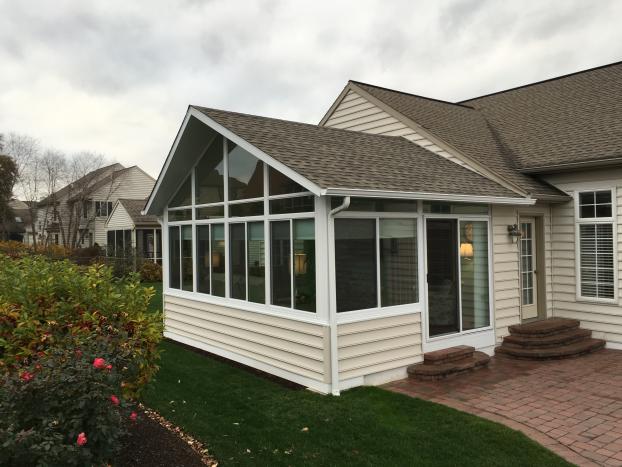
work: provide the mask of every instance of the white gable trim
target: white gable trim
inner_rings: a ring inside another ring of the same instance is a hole
[[[142,212],[144,214],[150,210],[153,199],[160,187],[161,183],[165,176],[171,161],[187,125],[190,117],[194,117],[226,138],[244,149],[256,157],[263,162],[282,173],[315,195],[320,196],[322,189],[317,185],[259,149],[250,143],[234,133],[197,109],[190,107],[187,112],[186,116],[171,150],[168,155],[161,173],[145,208]]]
[[[120,201],[121,200],[117,200],[113,206],[112,210],[106,219],[104,226],[106,230],[107,228],[108,230],[109,223],[115,213],[118,209],[122,209],[125,211],[129,218],[131,218],[131,217]],[[132,227],[134,227],[134,223],[132,219]]]

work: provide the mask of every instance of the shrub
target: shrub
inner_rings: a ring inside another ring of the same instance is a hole
[[[140,274],[143,281],[150,282],[160,282],[162,279],[162,266],[155,262],[149,260],[145,260],[142,264],[140,270]]]
[[[3,455],[10,459],[25,450],[36,456],[53,448],[59,459],[71,458],[82,464],[100,464],[109,460],[116,441],[122,432],[122,418],[110,404],[110,393],[125,399],[134,399],[157,370],[158,346],[162,333],[161,313],[148,313],[148,304],[155,291],[141,285],[137,273],[122,279],[113,278],[112,269],[101,265],[79,266],[68,261],[52,261],[39,256],[28,256],[16,259],[0,255],[0,417],[0,432],[6,440],[2,446]],[[110,372],[96,372],[90,360],[97,357],[103,358],[112,365]],[[85,432],[89,442],[77,451],[75,435]],[[23,381],[22,374],[35,375],[28,381]],[[45,463],[47,458],[36,457]]]

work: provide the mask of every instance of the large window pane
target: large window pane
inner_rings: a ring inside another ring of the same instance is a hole
[[[372,219],[335,219],[335,253],[337,308],[337,312],[343,312],[377,307],[376,233],[376,221]]]
[[[224,218],[224,205],[219,205],[217,206],[213,206],[198,208],[196,210],[196,219],[198,220],[207,219]]]
[[[169,203],[169,207],[176,207],[187,206],[192,204],[191,195],[191,177],[189,176],[180,187],[175,195]]]
[[[211,240],[211,269],[212,291],[212,295],[224,297],[226,288],[225,275],[226,260],[225,247],[224,227],[221,223],[216,225],[212,225],[211,230],[212,237]]]
[[[192,237],[192,225],[181,226],[182,248],[182,289],[188,291],[193,291],[193,278]]]
[[[197,228],[197,284],[198,292],[209,294],[210,292],[210,229],[209,225],[199,225]]]
[[[488,234],[487,221],[460,221],[460,246],[461,284],[462,330],[476,329],[490,325],[489,296]]]
[[[217,135],[204,156],[196,167],[195,190],[196,204],[202,204],[215,203],[224,201],[224,174],[223,151],[223,139],[221,135]]]
[[[178,226],[169,227],[169,287],[179,289],[180,287],[180,230]]]
[[[381,283],[381,307],[415,303],[419,300],[417,286],[418,281],[417,264],[416,219],[380,219],[380,261]]]
[[[230,273],[230,297],[245,300],[246,298],[246,278],[245,235],[245,224],[230,224],[229,228],[230,246],[230,260],[231,264]]]
[[[278,306],[291,307],[291,256],[290,233],[290,221],[278,221],[271,223],[271,279],[272,291],[271,303]]]
[[[239,217],[258,216],[263,215],[264,211],[264,204],[263,200],[258,202],[242,203],[229,204],[229,217]]]
[[[265,255],[264,232],[264,222],[251,222],[247,224],[247,258],[248,266],[248,300],[257,303],[265,303]]]
[[[298,196],[296,197],[275,199],[270,201],[270,214],[283,214],[301,212],[312,212],[314,209],[314,196]]]
[[[315,244],[314,219],[301,219],[293,221],[293,226],[294,242],[293,246],[294,258],[294,283],[295,289],[294,304],[294,308],[306,311],[315,312],[316,299],[315,284]]]
[[[170,222],[181,221],[192,220],[192,209],[182,209],[180,210],[168,210],[168,221]]]
[[[269,170],[269,195],[279,195],[303,192],[307,190],[300,185],[278,171],[270,167]]]
[[[245,150],[228,140],[228,168],[229,200],[235,200],[262,197],[264,193],[263,190],[263,163],[254,156]]]

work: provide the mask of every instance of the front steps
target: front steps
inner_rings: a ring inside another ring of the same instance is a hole
[[[423,363],[411,365],[407,368],[409,376],[421,380],[439,380],[463,373],[476,370],[487,366],[490,360],[489,356],[483,352],[475,351],[473,347],[465,346],[458,346],[437,351],[425,353]]]
[[[605,341],[591,338],[591,331],[580,328],[580,321],[562,318],[552,318],[525,324],[509,326],[510,335],[505,337],[501,346],[497,347],[496,354],[522,359],[537,360],[572,358],[602,349],[605,345]]]

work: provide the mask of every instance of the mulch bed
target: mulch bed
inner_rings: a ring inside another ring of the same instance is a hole
[[[139,413],[138,421],[129,428],[129,432],[123,443],[122,450],[114,465],[120,467],[146,466],[155,467],[167,467],[171,466],[182,467],[203,467],[208,466],[215,467],[219,464],[214,458],[210,456],[200,443],[184,433],[178,428],[169,423],[155,412],[144,408]]]

